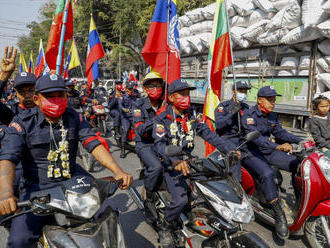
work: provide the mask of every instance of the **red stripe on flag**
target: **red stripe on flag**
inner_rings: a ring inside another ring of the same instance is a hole
[[[218,38],[215,42],[212,61],[211,74],[211,87],[213,91],[219,98],[219,100],[221,95],[222,73],[223,69],[230,65],[232,62],[230,43],[229,37],[229,33],[228,32]]]
[[[94,63],[96,61],[102,58],[105,54],[103,50],[102,44],[100,43],[99,43],[92,47],[88,55],[86,62],[86,73],[88,76],[88,71],[92,71],[92,66]]]

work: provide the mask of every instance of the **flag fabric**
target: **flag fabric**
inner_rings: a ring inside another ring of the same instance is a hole
[[[31,50],[30,54],[29,63],[29,67],[28,72],[30,73],[34,73],[34,68],[33,57],[33,53]]]
[[[166,69],[167,55],[168,57],[168,73],[167,80],[169,84],[181,77],[181,69],[180,48],[178,26],[177,7],[176,0],[158,0],[157,3],[144,47],[142,51],[142,55],[147,64],[157,72],[161,74],[162,78],[166,79]]]
[[[220,98],[221,97],[221,93],[222,73],[225,68],[232,64],[232,59],[230,43],[230,38],[229,36],[227,12],[225,4],[225,0],[217,0],[217,5],[215,14],[213,22],[213,28],[211,37],[209,54],[208,58],[210,71],[209,78],[212,91]]]
[[[65,66],[64,77],[65,78],[69,78],[70,76],[70,75],[69,71],[74,68],[80,66],[80,62],[78,52],[74,41],[73,39],[72,43],[67,59]]]
[[[61,32],[62,30],[64,13],[66,9],[66,5],[65,7],[66,0],[59,0],[55,12],[55,16],[52,23],[50,30],[45,57],[50,70],[56,70],[56,63],[60,42]],[[66,30],[65,34],[64,41],[70,40],[73,35],[73,17],[72,4],[70,0],[68,2],[68,16],[66,26]],[[63,48],[62,59],[62,63],[63,65],[64,52]]]
[[[40,39],[39,52],[36,63],[35,67],[35,71],[34,72],[37,78],[38,78],[42,75],[45,68],[45,59],[43,47],[42,39]]]
[[[227,12],[225,4],[225,0],[217,0],[217,3],[213,23],[213,28],[211,37],[210,44],[208,59],[208,75],[209,87],[206,94],[205,99],[203,111],[204,120],[211,130],[214,131],[215,121],[214,112],[220,101],[221,95],[222,77],[222,73],[224,69],[232,63],[232,57],[230,43],[230,38],[229,36]],[[215,148],[211,145],[205,141],[205,155],[207,156],[214,151]]]
[[[24,56],[22,52],[20,52],[20,73],[23,72],[28,72],[28,70]]]
[[[93,17],[91,17],[89,34],[88,43],[88,48],[86,62],[86,73],[89,91],[91,88],[92,84],[94,80],[99,78],[99,71],[98,60],[105,56],[105,52],[104,51],[94,22]]]

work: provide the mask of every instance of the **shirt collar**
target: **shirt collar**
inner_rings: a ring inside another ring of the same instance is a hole
[[[263,115],[261,111],[259,109],[257,105],[255,105],[254,108],[255,108],[255,112],[256,112],[258,116],[262,116]]]
[[[41,111],[39,107],[37,107],[37,115],[38,123],[37,121],[38,126],[40,126],[45,123],[49,123],[48,122],[45,117],[43,113]],[[67,118],[66,117],[67,109],[62,116],[62,118],[63,120]]]

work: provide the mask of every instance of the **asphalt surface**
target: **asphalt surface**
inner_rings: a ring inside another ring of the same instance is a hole
[[[137,207],[129,195],[127,191],[122,191],[120,190],[112,197],[113,207],[119,210],[120,214],[120,220],[122,224],[126,241],[129,248],[144,248],[159,247],[157,239],[158,237],[156,232],[146,223],[142,212]],[[289,239],[283,242],[274,238],[272,230],[273,228],[264,224],[255,221],[244,227],[248,230],[252,231],[259,235],[272,248],[284,247],[293,248],[300,248],[307,247],[304,241],[299,237],[296,239]],[[143,183],[138,178],[138,172],[137,170],[140,166],[139,160],[135,153],[128,153],[126,158],[124,159],[119,158],[120,152],[119,147],[112,146],[111,151],[116,160],[125,171],[131,173],[134,178],[134,186],[137,186],[137,190],[141,190]],[[196,138],[196,147],[194,153],[202,158],[204,153],[204,144],[201,139]],[[8,234],[1,226],[0,228],[0,248],[4,248],[5,246]],[[111,173],[102,168],[96,167],[97,172],[93,173],[95,177],[102,177],[111,175]],[[284,178],[288,179],[290,175],[284,174]],[[285,180],[287,185],[288,181],[289,180]]]

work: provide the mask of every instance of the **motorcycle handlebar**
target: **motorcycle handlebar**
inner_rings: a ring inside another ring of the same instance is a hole
[[[31,207],[30,206],[32,205],[31,201],[27,200],[28,201],[17,202],[17,208]]]

